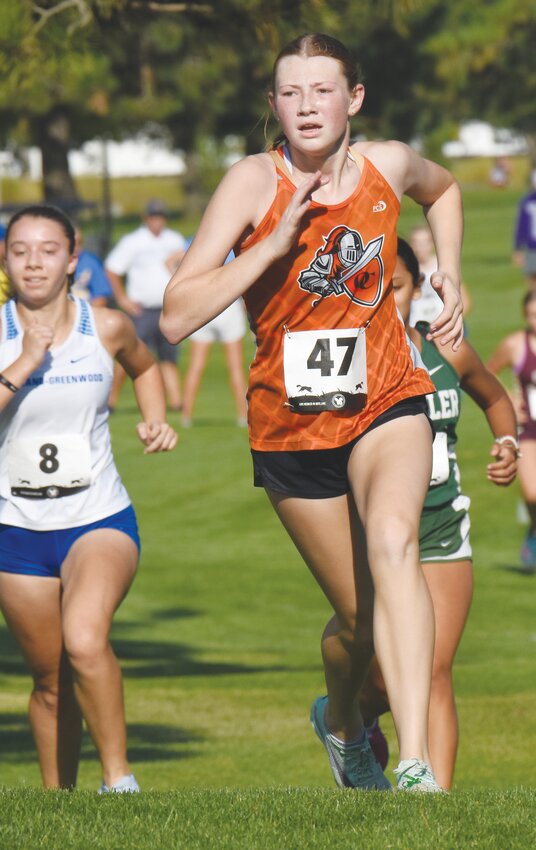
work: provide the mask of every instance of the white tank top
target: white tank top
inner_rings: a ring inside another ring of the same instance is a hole
[[[113,359],[99,340],[91,307],[85,302],[73,297],[76,307],[76,318],[68,338],[59,346],[49,351],[40,367],[33,373],[0,413],[0,523],[35,530],[54,530],[83,525],[105,518],[129,506],[130,501],[114,463],[108,426],[108,399],[113,373]],[[18,318],[15,300],[9,300],[1,309],[0,372],[15,361],[21,353],[23,332]]]

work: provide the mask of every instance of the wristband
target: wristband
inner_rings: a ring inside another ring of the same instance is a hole
[[[496,437],[494,442],[500,445],[510,445],[513,449],[515,451],[516,457],[521,457],[520,446],[518,439],[512,435],[503,435],[505,436]]]
[[[0,384],[4,385],[7,388],[13,393],[16,393],[19,389],[19,387],[18,387],[9,381],[4,375],[0,373]]]

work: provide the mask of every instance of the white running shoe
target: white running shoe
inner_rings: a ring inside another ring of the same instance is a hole
[[[110,793],[140,793],[140,788],[133,774],[123,776],[109,787],[108,787],[103,780],[98,792],[99,794]]]
[[[344,788],[354,788],[364,790],[392,791],[392,786],[385,776],[372,751],[366,732],[361,741],[350,744],[346,744],[338,740],[327,728],[324,717],[327,700],[327,696],[316,698],[311,709],[311,722],[314,729],[326,749],[333,775],[338,786]]]
[[[410,759],[402,760],[393,772],[397,778],[397,790],[419,792],[446,793],[438,784],[430,767],[426,762],[416,759]]]

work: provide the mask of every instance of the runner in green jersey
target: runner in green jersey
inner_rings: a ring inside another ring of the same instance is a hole
[[[410,246],[399,238],[397,263],[393,277],[396,303],[411,342],[427,368],[436,388],[427,398],[429,416],[436,431],[432,477],[421,519],[419,537],[421,562],[433,602],[436,630],[429,722],[429,744],[433,770],[439,784],[447,790],[451,787],[458,742],[458,725],[452,678],[453,661],[467,619],[472,597],[472,556],[469,538],[469,498],[462,494],[455,450],[457,438],[456,429],[460,413],[462,389],[482,408],[495,439],[491,449],[492,460],[486,470],[489,481],[497,485],[507,486],[514,480],[517,469],[518,445],[516,437],[516,418],[509,396],[496,377],[488,371],[471,345],[465,339],[457,351],[427,341],[428,324],[419,322],[415,329],[407,325],[412,300],[419,297],[421,278],[417,260]],[[371,744],[378,737],[377,716],[389,709],[378,664],[374,661],[361,695],[361,706],[364,717],[373,729]]]

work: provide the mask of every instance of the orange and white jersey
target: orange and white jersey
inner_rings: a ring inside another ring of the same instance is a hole
[[[262,451],[325,449],[345,444],[363,432],[382,412],[403,399],[433,391],[433,385],[407,337],[396,308],[391,283],[396,260],[399,201],[390,186],[368,159],[360,157],[361,178],[352,195],[340,204],[325,205],[313,201],[305,215],[296,244],[290,252],[267,270],[243,295],[258,349],[251,367],[248,395],[251,448]],[[255,231],[236,248],[237,254],[262,240],[276,227],[295,190],[280,150],[272,154],[278,177],[276,198]]]

